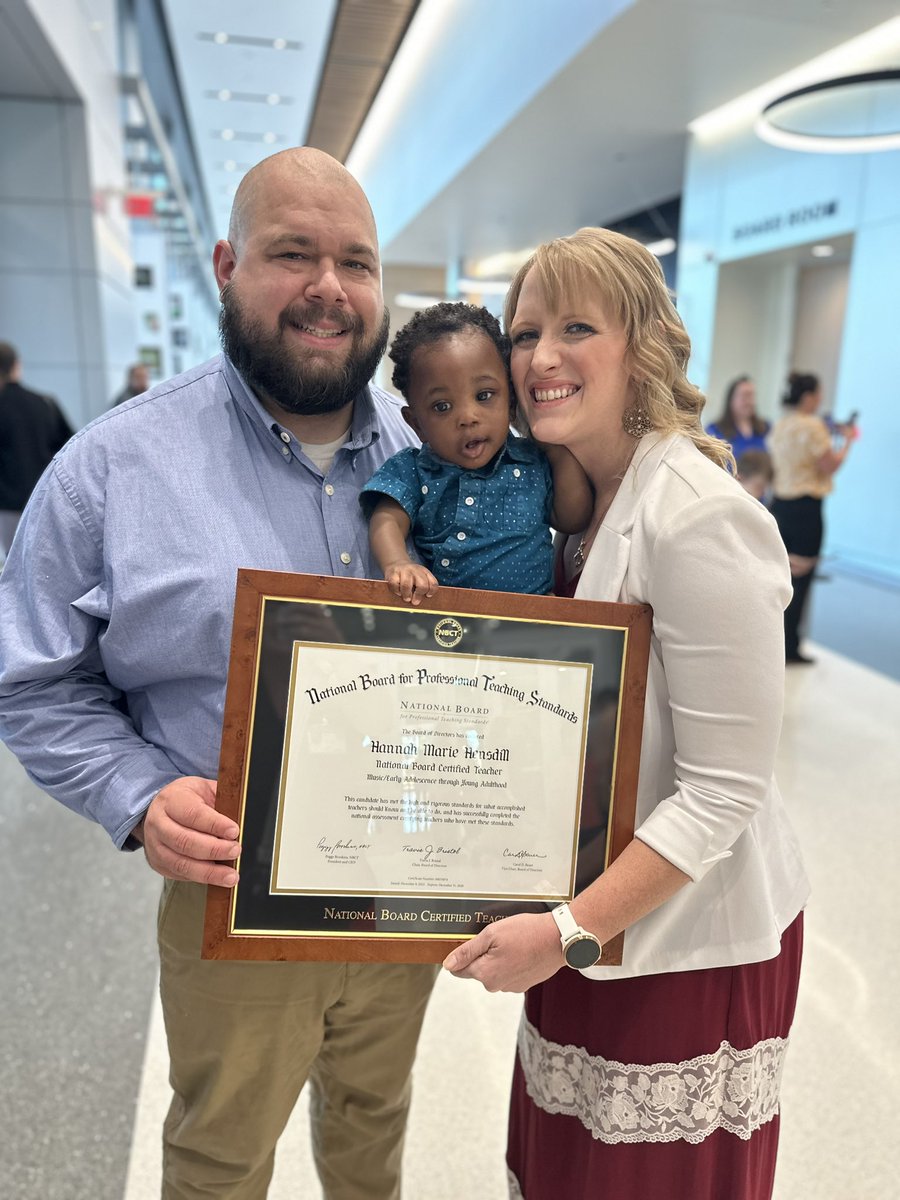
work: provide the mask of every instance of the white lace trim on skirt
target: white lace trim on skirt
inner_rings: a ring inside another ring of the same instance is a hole
[[[667,1142],[681,1139],[697,1144],[719,1127],[745,1140],[778,1113],[781,1079],[788,1039],[771,1038],[739,1051],[724,1040],[716,1052],[678,1063],[626,1064],[590,1055],[583,1048],[546,1041],[523,1015],[517,1045],[529,1096],[542,1111],[577,1117],[594,1138],[606,1143]]]
[[[507,1176],[509,1200],[524,1200],[517,1178],[513,1172],[507,1166]]]

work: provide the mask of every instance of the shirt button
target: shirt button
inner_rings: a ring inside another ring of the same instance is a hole
[[[428,489],[427,485],[422,485],[421,490],[421,491],[423,495],[428,494],[429,489]]]
[[[351,563],[352,557],[350,553],[345,551],[340,554],[340,559],[343,564],[347,565]]]
[[[290,451],[289,447],[283,445],[282,449],[282,453],[286,456],[290,456]]]
[[[513,473],[514,477],[519,478],[521,474],[521,473],[520,469],[516,468],[513,471]]]
[[[465,498],[465,503],[468,507],[474,505],[475,501],[473,497],[470,496]]]
[[[461,531],[456,534],[458,540],[463,541],[466,539],[466,533]]]
[[[324,491],[329,496],[333,496],[335,488],[330,484],[325,484]]]
[[[285,431],[281,431],[280,436],[281,440],[285,443],[290,443],[291,439],[291,435]]]
[[[447,558],[445,558],[441,560],[441,564],[444,568],[450,565],[450,560]]]

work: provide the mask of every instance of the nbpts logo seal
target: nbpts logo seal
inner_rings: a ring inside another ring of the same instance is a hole
[[[445,617],[436,623],[434,630],[434,638],[438,645],[445,649],[450,649],[459,644],[463,636],[463,628],[457,620],[451,617]]]

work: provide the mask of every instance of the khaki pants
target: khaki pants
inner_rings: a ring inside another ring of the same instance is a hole
[[[437,969],[430,965],[212,962],[199,960],[205,888],[189,883],[166,881],[159,913],[162,1003],[168,1040],[174,1096],[164,1129],[163,1200],[264,1200],[273,1171],[275,1146],[306,1081],[310,1079],[313,1149],[326,1200],[399,1200],[403,1140],[410,1097],[410,1076],[417,1040]]]

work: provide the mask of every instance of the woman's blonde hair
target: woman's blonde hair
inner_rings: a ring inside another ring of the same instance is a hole
[[[705,433],[699,417],[706,401],[702,392],[687,380],[686,370],[690,354],[690,340],[670,298],[659,262],[640,242],[610,230],[588,227],[541,245],[516,273],[505,300],[504,320],[509,332],[525,276],[534,271],[548,305],[556,311],[582,300],[600,304],[609,317],[617,319],[626,333],[632,382],[640,405],[646,412],[655,431],[687,435],[704,455],[724,468],[735,464],[728,444]]]

